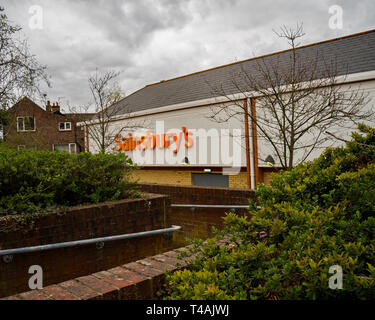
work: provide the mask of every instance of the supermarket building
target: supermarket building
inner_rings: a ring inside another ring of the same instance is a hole
[[[135,173],[140,182],[167,184],[213,186],[235,188],[254,188],[260,182],[268,183],[271,173],[278,170],[280,166],[271,146],[257,133],[257,129],[250,117],[233,117],[223,122],[211,120],[216,107],[236,108],[232,101],[242,104],[254,116],[262,110],[257,109],[257,95],[245,95],[234,85],[233,78],[240,71],[255,72],[258,59],[263,59],[265,63],[273,61],[284,65],[290,63],[291,50],[279,52],[218,67],[148,85],[121,100],[115,106],[119,111],[111,120],[112,132],[119,133],[112,136],[113,143],[108,151],[115,152],[125,152],[142,168]],[[322,58],[322,63],[333,60],[337,65],[337,84],[343,87],[360,88],[369,93],[370,103],[366,107],[372,108],[375,101],[375,30],[355,34],[297,48],[298,55],[309,57],[318,53]],[[98,151],[89,131],[86,127],[85,150],[94,153]],[[213,88],[225,88],[225,96],[219,94]],[[309,160],[317,157],[322,149],[310,155]],[[132,126],[131,121],[136,129],[123,131],[122,128]],[[344,135],[350,136],[351,130],[345,129]],[[341,143],[335,140],[331,145]],[[91,125],[96,125],[94,120]]]

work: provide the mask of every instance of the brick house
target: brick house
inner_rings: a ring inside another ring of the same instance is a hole
[[[62,151],[66,151],[72,153],[76,153],[84,151],[84,133],[83,128],[77,127],[76,123],[82,120],[83,117],[92,117],[93,114],[65,114],[61,113],[59,103],[50,104],[48,100],[45,110],[28,98],[24,97],[12,107],[9,109],[10,121],[9,125],[4,127],[4,139],[10,147],[20,149],[24,148],[37,150]]]

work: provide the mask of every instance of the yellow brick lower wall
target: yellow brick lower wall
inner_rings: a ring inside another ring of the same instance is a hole
[[[166,170],[139,169],[133,172],[133,180],[142,183],[151,183],[168,184],[179,185],[192,186],[192,171]],[[237,174],[229,176],[229,188],[247,189],[247,176],[246,172],[241,172]],[[263,172],[264,183],[268,186],[271,178],[271,172]],[[202,172],[201,170],[196,172]]]
[[[238,174],[229,176],[229,187],[232,188],[246,189],[248,188],[247,183],[247,173],[245,172],[241,172]],[[263,177],[263,181],[260,181],[266,185],[270,185],[271,176],[272,172],[266,171],[265,172],[262,168],[258,168],[261,173]]]
[[[191,172],[187,171],[161,170],[147,170],[141,169],[133,172],[133,178],[135,181],[138,180],[138,182],[166,184],[182,185],[186,185],[188,186],[192,185]]]
[[[264,172],[264,184],[268,186],[269,185],[270,185],[271,178],[272,178],[271,176],[273,172]]]
[[[230,175],[229,178],[229,187],[231,188],[242,189],[246,189],[248,188],[247,183],[247,173],[245,172],[241,172],[235,175]]]
[[[185,185],[189,186],[192,185],[192,171],[156,170],[149,170],[141,169],[133,172],[133,177],[132,175],[134,181],[138,180],[138,182],[166,184]],[[232,188],[247,189],[247,180],[245,171],[238,174],[229,176],[229,187]]]

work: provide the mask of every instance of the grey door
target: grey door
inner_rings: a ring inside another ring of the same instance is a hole
[[[193,173],[193,185],[198,186],[203,186],[224,187],[229,187],[229,176],[227,175],[218,174],[214,173]]]

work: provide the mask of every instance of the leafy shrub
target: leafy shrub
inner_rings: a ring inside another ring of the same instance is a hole
[[[33,151],[23,150],[0,150],[0,215],[17,214],[24,214],[59,207],[72,206],[82,204],[93,203],[137,196],[135,184],[129,181],[129,175],[133,167],[130,159],[125,154],[95,154],[85,153],[71,154],[63,152]]]
[[[217,234],[216,238],[201,246],[196,246],[194,252],[200,253],[189,270],[180,271],[167,276],[166,299],[375,299],[375,130],[360,124],[359,128],[365,135],[353,134],[353,140],[344,147],[327,149],[318,159],[301,165],[289,171],[274,175],[270,187],[260,185],[257,191],[257,200],[261,210],[256,210],[256,205],[251,203],[248,217],[240,217],[232,213],[225,216],[225,229]],[[333,290],[329,288],[328,283],[330,277],[329,268],[334,265],[342,266],[343,273],[343,290]],[[231,246],[221,246],[216,242],[225,236],[229,236]]]

